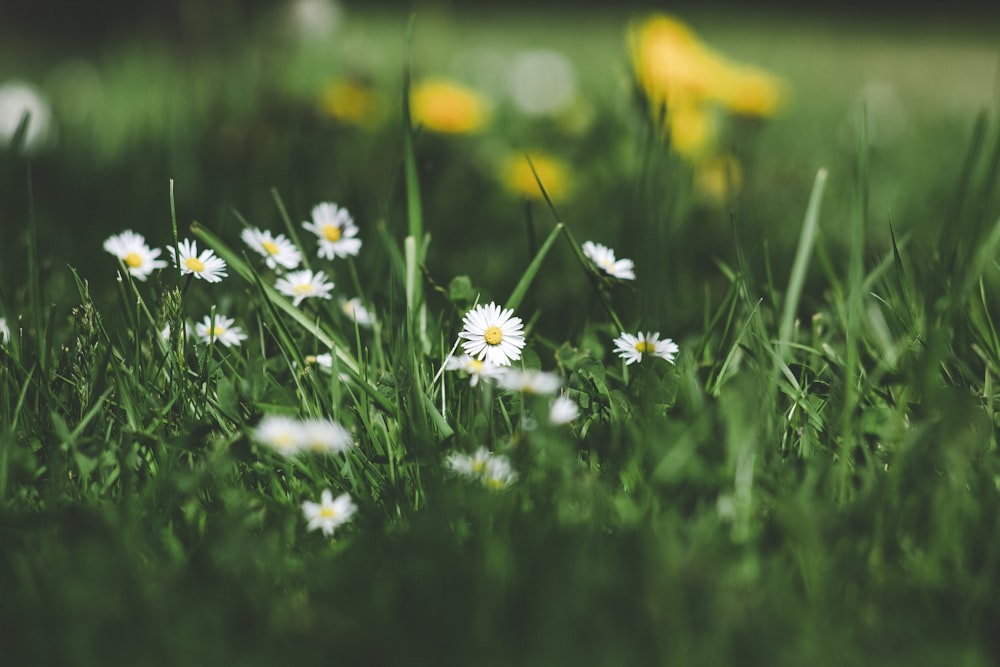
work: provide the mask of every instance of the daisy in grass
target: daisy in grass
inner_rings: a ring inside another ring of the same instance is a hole
[[[549,414],[549,421],[554,425],[562,425],[567,424],[575,420],[580,414],[580,410],[577,404],[566,395],[560,395],[551,403]]]
[[[216,314],[213,321],[212,315],[206,315],[201,323],[195,323],[195,333],[204,343],[209,344],[219,342],[227,347],[238,346],[248,337],[242,331],[240,327],[234,326],[235,320],[221,315]]]
[[[348,493],[344,493],[334,499],[330,490],[323,490],[320,503],[308,501],[302,502],[302,510],[308,522],[308,530],[321,530],[325,536],[332,536],[336,528],[350,521],[353,516],[358,509]]]
[[[504,389],[529,394],[554,394],[562,384],[561,378],[554,373],[537,370],[518,370],[510,369],[505,371],[498,380],[498,384]]]
[[[509,309],[502,309],[492,302],[487,306],[478,305],[463,317],[464,328],[459,334],[460,339],[466,339],[462,344],[463,349],[467,354],[480,360],[484,359],[498,366],[509,366],[512,360],[518,360],[525,343],[522,320],[518,317],[512,317],[513,311]]]
[[[346,209],[329,202],[317,204],[312,210],[312,222],[303,222],[303,227],[317,236],[319,243],[318,257],[332,259],[337,257],[357,256],[362,244],[361,240],[356,238],[358,230],[350,214]]]
[[[272,232],[249,227],[242,230],[241,239],[252,249],[265,258],[266,265],[272,270],[276,269],[279,265],[285,269],[291,270],[297,268],[301,260],[301,254],[294,244],[283,235],[272,236]]]
[[[143,236],[130,230],[126,230],[120,234],[109,237],[103,244],[103,249],[115,256],[124,263],[128,271],[134,278],[144,281],[154,270],[165,268],[168,264],[163,260],[158,259],[161,253],[160,249],[152,249],[147,245]]]
[[[302,421],[300,426],[303,450],[319,453],[342,453],[351,447],[354,443],[350,433],[343,425],[328,419],[310,419]]]
[[[508,487],[517,479],[518,475],[513,469],[507,457],[494,454],[484,447],[479,447],[474,454],[470,455],[453,452],[446,458],[446,465],[453,471],[466,478],[479,481],[489,488],[494,489],[500,489]]]
[[[282,415],[267,415],[261,419],[253,434],[254,439],[281,454],[289,457],[298,453],[303,447],[305,440],[302,424],[296,419]]]
[[[347,299],[340,297],[339,304],[343,313],[358,324],[359,326],[369,328],[373,326],[375,322],[375,318],[371,311],[366,308],[358,297],[354,297]]]
[[[454,370],[463,371],[469,376],[469,384],[473,387],[477,385],[481,379],[488,380],[493,380],[504,374],[504,370],[487,360],[482,360],[476,359],[467,354],[457,356],[450,356],[445,363],[445,370]]]
[[[313,272],[307,269],[289,273],[276,281],[275,288],[283,294],[293,298],[293,305],[297,307],[304,299],[314,297],[325,299],[331,299],[330,291],[334,288],[334,283],[326,281],[326,276],[323,271]]]
[[[587,258],[594,262],[597,267],[607,275],[620,280],[635,280],[633,261],[629,259],[616,260],[614,251],[606,246],[587,241],[582,244],[582,251]]]
[[[226,265],[225,261],[215,255],[211,249],[207,249],[199,254],[197,248],[196,241],[184,240],[179,243],[177,253],[172,245],[167,248],[175,264],[181,268],[182,275],[192,274],[196,277],[211,283],[219,282],[227,276]]]
[[[641,362],[646,355],[659,357],[673,363],[679,348],[671,339],[659,340],[659,333],[639,332],[637,336],[624,332],[614,341],[615,351],[629,365],[636,362]]]

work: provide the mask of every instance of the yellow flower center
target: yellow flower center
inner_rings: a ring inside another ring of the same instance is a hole
[[[635,343],[635,349],[641,354],[647,354],[655,352],[655,347],[653,343],[648,341],[641,341],[641,340]]]
[[[219,326],[215,326],[212,331],[212,335],[216,338],[220,337],[225,334],[227,330],[223,327]]]
[[[471,372],[478,373],[482,370],[485,365],[483,361],[476,359],[471,361],[469,365]]]
[[[294,286],[293,291],[298,295],[309,294],[313,293],[313,285],[310,283],[302,283]]]
[[[277,245],[270,241],[262,241],[262,247],[271,255],[275,255],[279,253],[279,249]]]
[[[496,490],[502,489],[505,485],[503,480],[495,478],[490,478],[485,480],[485,484],[490,488]]]
[[[487,328],[484,334],[485,342],[492,346],[498,345],[501,341],[503,337],[502,329],[494,325]]]
[[[204,263],[195,257],[190,257],[185,260],[185,266],[189,269],[194,272],[200,273],[204,271],[205,267]]]
[[[486,469],[486,465],[485,461],[477,460],[472,463],[471,468],[473,474],[480,474],[484,473]]]
[[[331,507],[327,507],[325,506],[320,509],[319,516],[323,518],[332,518],[336,517],[336,511]]]
[[[127,254],[124,260],[125,263],[128,267],[133,268],[140,267],[143,263],[142,257],[138,253],[132,252]]]
[[[332,242],[336,242],[340,240],[342,235],[341,229],[337,225],[329,224],[323,225],[323,233],[326,239]]]

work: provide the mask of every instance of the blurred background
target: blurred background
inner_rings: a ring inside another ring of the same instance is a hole
[[[100,247],[108,235],[132,228],[160,248],[170,241],[169,182],[173,181],[181,233],[195,219],[236,245],[240,227],[236,212],[258,227],[284,231],[272,193],[279,193],[295,223],[305,220],[315,202],[333,200],[352,210],[367,248],[377,248],[380,226],[399,238],[405,233],[405,209],[401,195],[403,74],[408,68],[422,94],[417,143],[430,245],[428,275],[444,286],[454,275],[467,274],[485,294],[501,299],[510,291],[553,219],[523,158],[527,152],[576,238],[604,243],[637,262],[640,282],[652,288],[623,295],[629,321],[681,331],[698,329],[706,295],[726,288],[720,266],[734,264],[737,233],[762,283],[771,267],[783,282],[816,169],[826,165],[831,175],[824,215],[824,244],[835,260],[851,205],[863,106],[870,145],[872,253],[886,249],[890,228],[934,243],[981,113],[988,114],[983,136],[992,136],[1000,69],[996,12],[986,14],[967,1],[901,15],[857,1],[804,10],[799,3],[706,3],[454,2],[336,2],[332,0],[179,0],[151,3],[120,0],[6,2],[0,10],[0,214],[7,242],[0,253],[0,310],[15,314],[25,300],[28,221],[33,215],[42,239],[43,282],[54,296],[72,287],[71,265],[90,281],[97,299],[114,291],[115,263]],[[634,72],[636,33],[649,16],[666,13],[731,70],[765,78],[780,92],[768,108],[740,108],[728,102],[699,106],[697,115],[659,126]],[[589,289],[570,252],[553,254],[528,304],[572,317],[564,295]],[[357,260],[363,276],[386,269],[386,257],[371,251]],[[10,144],[25,108],[33,115],[18,147]],[[386,302],[385,288],[373,286],[372,300]]]

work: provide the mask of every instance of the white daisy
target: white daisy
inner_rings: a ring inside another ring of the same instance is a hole
[[[8,326],[5,318],[0,318],[0,343],[5,345],[9,342],[10,338],[10,330]]]
[[[480,360],[485,359],[498,366],[509,366],[512,360],[518,360],[525,343],[522,319],[512,316],[513,311],[509,309],[504,310],[492,302],[487,306],[480,305],[468,312],[463,318],[464,328],[458,336],[466,341],[461,344],[466,353]]]
[[[326,281],[326,277],[323,271],[314,272],[306,269],[289,273],[277,280],[274,286],[278,291],[285,295],[293,298],[293,305],[298,306],[304,299],[314,297],[326,299],[331,299],[330,291],[334,288],[334,283]]]
[[[499,387],[509,390],[532,394],[554,394],[562,384],[561,378],[554,373],[531,369],[527,370],[518,370],[510,369],[503,373],[498,380]]]
[[[179,243],[177,253],[173,246],[168,246],[168,250],[175,265],[180,265],[182,275],[191,274],[212,283],[220,282],[227,274],[225,261],[215,255],[211,249],[206,249],[199,256],[196,241],[184,240]]]
[[[152,249],[147,245],[143,236],[130,230],[126,230],[120,234],[109,237],[103,244],[103,249],[115,256],[124,263],[129,272],[134,278],[144,281],[154,270],[166,267],[167,263],[163,260],[157,259],[161,253],[160,248]]]
[[[673,364],[679,348],[671,339],[659,340],[659,333],[639,332],[637,337],[631,334],[623,332],[620,337],[614,340],[616,353],[630,365],[635,362],[642,361],[644,355],[658,356]]]
[[[341,453],[353,446],[353,439],[349,431],[339,423],[326,419],[308,419],[301,423],[302,448],[306,450],[319,453]]]
[[[236,320],[217,314],[213,317],[207,314],[202,322],[195,324],[195,334],[205,343],[219,342],[227,347],[240,345],[247,337],[242,331],[240,327],[233,326]]]
[[[476,386],[481,379],[491,380],[495,379],[503,374],[504,370],[487,360],[479,360],[474,358],[467,354],[457,356],[451,356],[445,361],[445,370],[458,370],[463,371],[468,375],[470,386]]]
[[[561,425],[570,423],[580,415],[580,410],[577,404],[566,395],[560,395],[551,403],[549,414],[549,422],[555,425]]]
[[[268,415],[263,417],[254,431],[254,438],[261,443],[286,456],[292,456],[298,453],[303,447],[305,440],[302,424],[296,419],[282,415]]]
[[[494,490],[498,490],[506,488],[510,486],[517,480],[518,476],[517,472],[513,469],[508,459],[503,456],[494,455],[487,463],[482,478],[482,482],[486,487]]]
[[[583,254],[596,264],[598,268],[608,275],[621,280],[635,280],[633,261],[629,259],[622,259],[616,261],[614,251],[606,246],[587,241],[582,244]]]
[[[312,210],[312,222],[303,222],[303,227],[316,235],[319,241],[319,250],[318,255],[322,258],[333,259],[337,257],[357,256],[361,246],[361,240],[356,238],[358,230],[350,214],[346,209],[329,202],[317,204]]]
[[[475,453],[470,455],[454,452],[447,457],[446,463],[449,468],[463,476],[470,478],[481,478],[486,470],[488,461],[493,457],[492,453],[485,447],[479,447]]]
[[[324,535],[331,536],[337,527],[349,521],[358,509],[348,493],[344,493],[334,499],[330,490],[323,490],[320,503],[306,501],[302,503],[302,510],[308,522],[308,530],[320,529]]]
[[[342,312],[360,326],[365,327],[370,327],[374,325],[375,321],[375,317],[362,303],[359,297],[354,297],[347,299],[342,297],[339,302]]]
[[[301,253],[292,242],[283,235],[272,236],[270,231],[249,227],[242,230],[241,239],[256,252],[265,258],[266,265],[273,270],[280,266],[289,270],[297,268],[301,260]]]

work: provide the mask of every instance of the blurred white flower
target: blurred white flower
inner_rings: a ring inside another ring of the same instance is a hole
[[[531,369],[527,370],[519,370],[509,369],[498,378],[498,383],[502,388],[523,393],[548,395],[556,392],[562,384],[561,378],[554,373]]]
[[[586,241],[582,245],[583,254],[589,259],[594,262],[599,269],[608,275],[621,280],[635,280],[633,261],[629,259],[616,260],[614,251],[610,248],[601,244],[596,244],[590,241]]]
[[[31,154],[42,148],[51,140],[53,133],[53,118],[49,103],[35,88],[26,82],[12,80],[0,85],[0,144],[5,146],[10,144],[25,114],[29,115],[28,125],[24,135],[23,148],[26,153]]]
[[[566,395],[561,395],[554,399],[550,407],[549,416],[550,423],[557,425],[562,425],[570,423],[580,415],[580,410],[577,404]]]
[[[353,439],[349,431],[343,425],[328,419],[308,419],[301,422],[302,449],[313,452],[322,453],[342,453],[353,445]]]
[[[10,338],[10,330],[7,324],[6,318],[0,318],[0,343],[5,345],[9,342]]]
[[[344,493],[334,499],[330,490],[323,490],[320,503],[308,501],[303,502],[302,507],[303,512],[308,522],[308,530],[320,529],[326,536],[332,536],[336,528],[350,521],[353,516],[358,509],[348,493]]]
[[[367,328],[373,326],[375,322],[375,318],[371,311],[366,308],[358,297],[354,297],[347,299],[341,297],[339,302],[342,312],[360,326]]]
[[[292,456],[301,450],[305,441],[302,426],[298,420],[284,415],[267,415],[261,419],[254,432],[254,439],[263,444],[286,456]]]
[[[510,94],[515,104],[522,112],[533,115],[556,114],[566,109],[574,102],[576,95],[576,75],[572,64],[565,56],[556,51],[545,49],[520,51],[514,58],[509,71],[509,84]]]
[[[455,472],[466,478],[479,481],[489,488],[496,490],[506,488],[515,482],[518,477],[506,456],[494,454],[484,447],[479,447],[475,453],[470,455],[453,452],[446,458],[446,465]]]
[[[445,361],[445,370],[458,370],[463,371],[468,375],[470,386],[476,386],[481,379],[491,380],[503,375],[504,369],[487,360],[479,360],[474,358],[467,354],[456,356],[451,356]]]
[[[335,0],[291,0],[288,9],[288,23],[294,34],[303,38],[324,39],[330,37],[336,30],[342,19],[343,9],[340,3]]]

